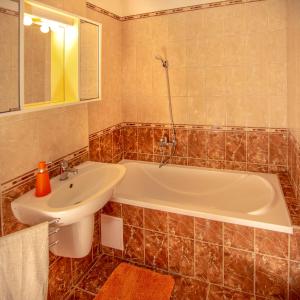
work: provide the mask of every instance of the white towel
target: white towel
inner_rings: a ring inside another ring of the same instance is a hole
[[[41,224],[16,232],[0,238],[0,300],[43,300],[47,299],[49,260],[48,222],[46,222]]]

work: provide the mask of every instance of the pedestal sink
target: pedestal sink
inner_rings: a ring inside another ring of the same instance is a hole
[[[116,184],[118,184],[125,175],[126,169],[123,165],[92,162],[85,162],[77,167],[79,173],[75,175],[70,174],[69,178],[64,181],[60,181],[58,176],[51,180],[52,193],[44,197],[38,198],[34,195],[34,189],[12,202],[11,206],[14,215],[20,222],[29,225],[34,225],[46,221],[50,221],[55,219],[59,219],[56,225],[59,227],[59,231],[50,237],[50,242],[56,240],[60,241],[55,246],[51,247],[51,251],[55,254],[61,256],[77,258],[85,256],[89,253],[92,244],[94,228],[94,213],[103,207],[111,197]]]

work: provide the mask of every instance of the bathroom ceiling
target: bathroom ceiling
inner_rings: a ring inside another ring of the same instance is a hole
[[[214,2],[211,0],[163,0],[165,1],[159,0],[91,0],[89,1],[100,7],[107,10],[120,16],[126,16],[144,13],[161,10],[170,9],[200,4]]]

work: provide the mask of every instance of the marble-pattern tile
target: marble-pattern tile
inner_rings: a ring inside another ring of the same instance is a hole
[[[113,131],[112,141],[112,145],[113,157],[114,157],[119,154],[123,152],[123,137],[122,130],[120,128]]]
[[[240,171],[246,171],[247,169],[247,164],[245,162],[231,161],[226,161],[225,164],[225,169]]]
[[[194,276],[194,241],[190,239],[174,236],[169,235],[169,271],[188,276]]]
[[[147,127],[145,128],[141,127],[143,128],[138,128],[137,133],[138,149],[138,153],[149,154],[153,154],[153,129]]]
[[[223,229],[222,225],[223,226],[221,222],[219,222],[211,220],[199,218],[195,218],[195,239],[200,240],[205,242],[209,242],[218,244],[222,245],[223,243],[223,235],[222,231]]]
[[[255,229],[255,251],[262,254],[265,254],[278,257],[287,258],[288,256],[288,234],[260,229]]]
[[[176,138],[177,142],[175,152],[175,156],[183,157],[187,157],[188,145],[188,130],[182,129],[176,129]],[[170,132],[170,137],[171,135],[171,130]]]
[[[247,161],[250,163],[263,164],[267,164],[268,162],[268,133],[260,132],[248,132],[247,135]]]
[[[221,161],[225,160],[225,132],[219,131],[210,131],[208,135],[208,159]]]
[[[254,254],[249,252],[242,251],[231,248],[225,247],[224,252],[224,285],[231,288],[249,293],[254,293]]]
[[[208,288],[208,284],[194,279],[177,276],[174,276],[175,282],[175,284],[173,292],[171,298],[171,300],[206,300],[207,298]]]
[[[128,127],[128,126],[123,128],[123,132],[124,152],[127,153],[137,153],[137,128],[135,127]]]
[[[238,248],[243,250],[254,251],[254,230],[252,227],[242,226],[234,224],[224,223],[224,245],[230,247]]]
[[[168,229],[169,233],[173,235],[191,238],[194,238],[194,218],[189,216],[181,215],[173,213],[168,213]]]
[[[137,160],[138,158],[137,153],[124,152],[124,159],[131,160]]]
[[[292,198],[296,198],[296,197],[293,187],[290,185],[285,185],[287,186],[283,186],[282,189],[285,197]]]
[[[260,255],[256,255],[256,295],[263,296],[272,299],[281,299],[283,300],[287,298],[288,272],[288,263],[286,260],[278,258]]]
[[[173,156],[170,160],[170,164],[181,165],[182,165],[186,166],[188,161],[187,158],[175,156]]]
[[[112,149],[112,133],[108,133],[100,137],[100,161],[102,162],[111,163],[112,161],[113,154]]]
[[[134,206],[123,204],[122,205],[122,212],[123,220],[124,224],[139,227],[143,227],[143,215],[144,209],[141,207]]]
[[[207,162],[207,166],[208,168],[219,169],[225,169],[225,161],[224,161],[208,160]]]
[[[70,289],[72,284],[72,274],[71,259],[69,258],[60,258],[54,262],[51,266],[49,270],[48,294],[48,298],[51,299],[63,299],[66,294]]]
[[[165,270],[168,270],[168,238],[167,234],[164,234],[147,230],[145,230],[145,264],[153,267]]]
[[[145,225],[144,223],[145,229],[148,229],[160,232],[167,233],[168,229],[167,216],[168,216],[167,212],[164,212],[159,210],[147,209],[145,207],[144,212],[144,219]]]
[[[193,158],[188,158],[188,164],[189,166],[202,167],[206,167],[206,163],[207,164],[206,160],[199,159]]]
[[[218,245],[206,243],[198,241],[195,241],[195,275],[199,280],[208,282],[212,283],[221,284],[223,283],[223,247]]]
[[[101,249],[101,220],[100,211],[99,211],[94,214],[94,228],[93,239],[92,250],[93,258],[97,257],[100,253]]]
[[[300,263],[300,229],[294,229],[294,231],[292,235],[290,237],[290,259],[292,260],[299,261]]]
[[[207,299],[212,300],[253,300],[255,299],[254,295],[252,295],[246,294],[242,292],[236,291],[226,288],[219,286],[214,285],[210,285],[209,294]]]
[[[119,217],[123,216],[122,215],[122,205],[119,203],[111,201],[109,201],[102,209],[102,213],[105,214],[112,216]]]
[[[133,262],[144,263],[144,230],[142,229],[131,226],[124,225],[123,229],[124,231],[124,255],[123,253],[124,258],[129,260]]]
[[[95,161],[99,162],[100,160],[100,140],[98,136],[97,138],[89,141],[89,158],[91,161]]]
[[[78,284],[78,287],[84,290],[92,293],[97,294],[99,290],[105,282],[116,267],[121,263],[120,259],[108,256],[102,256],[98,258],[96,262],[91,269]]]
[[[137,160],[142,161],[153,162],[153,155],[151,154],[138,153],[137,156]]]
[[[102,254],[105,254],[110,256],[119,258],[123,258],[123,250],[121,250],[105,246],[102,245],[101,247],[102,251]]]
[[[247,171],[252,172],[268,173],[268,165],[257,164],[247,163]]]
[[[288,142],[287,133],[273,133],[269,135],[270,151],[270,164],[281,165],[286,165],[287,163],[287,159],[288,155],[287,150],[288,152]]]
[[[72,283],[75,284],[79,281],[84,274],[88,271],[91,266],[93,262],[93,253],[91,250],[90,253],[86,256],[82,258],[73,258],[71,259],[72,263]]]
[[[59,258],[50,251],[49,252],[49,267]]]
[[[66,299],[69,300],[93,300],[95,298],[96,294],[93,294],[77,288],[75,288],[75,289],[71,291],[70,296]]]
[[[190,130],[188,136],[188,157],[197,158],[197,159],[206,160],[207,158],[207,131],[201,130]]]
[[[300,262],[295,262],[291,261],[290,264],[290,300],[299,299],[300,299]]]
[[[246,160],[246,133],[241,131],[240,132],[236,131],[237,132],[226,132],[226,160],[228,161],[232,161],[245,162]]]

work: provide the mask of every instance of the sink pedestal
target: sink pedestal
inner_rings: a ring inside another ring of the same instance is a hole
[[[54,254],[58,256],[68,257],[75,258],[80,258],[85,256],[89,254],[92,244],[93,240],[94,228],[94,214],[84,218],[80,221],[76,223],[70,225],[59,227],[60,228],[59,232],[55,234],[49,239],[49,243],[55,242],[57,240],[59,241],[57,245],[51,247],[50,251]]]

